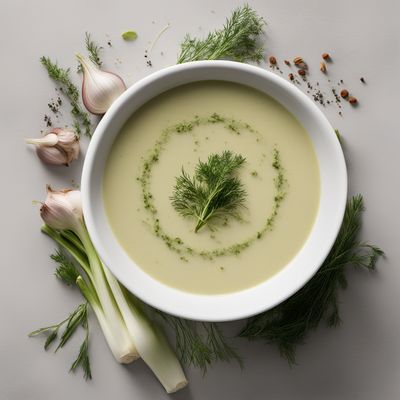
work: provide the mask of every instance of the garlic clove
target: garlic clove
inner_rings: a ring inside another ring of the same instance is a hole
[[[69,159],[67,153],[58,147],[53,147],[41,146],[36,148],[36,152],[38,156],[44,163],[52,165],[60,165],[69,166]]]
[[[26,139],[26,143],[35,145],[38,157],[45,163],[52,165],[63,165],[67,166],[74,160],[78,158],[80,150],[79,140],[76,136],[74,132],[66,129],[58,128],[52,128],[50,132],[41,138],[34,138]]]
[[[83,222],[83,215],[80,191],[67,189],[56,191],[49,186],[47,186],[47,197],[40,210],[40,215],[45,223],[54,229],[64,230],[69,229],[77,232],[80,229]]]
[[[53,128],[52,132],[57,133],[58,141],[57,146],[66,152],[67,156],[67,166],[74,160],[78,158],[80,150],[79,140],[74,132],[69,130],[58,128]]]
[[[91,61],[78,54],[77,57],[82,66],[83,73],[82,94],[82,99],[84,104],[88,111],[94,114],[104,114],[115,100],[118,97],[126,90],[125,82],[117,75],[113,73],[101,70]]]

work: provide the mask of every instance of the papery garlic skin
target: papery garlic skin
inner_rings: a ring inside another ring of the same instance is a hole
[[[60,128],[54,128],[42,138],[33,138],[25,140],[28,144],[32,144],[36,146],[36,151],[39,158],[45,163],[52,165],[63,165],[67,166],[74,160],[78,158],[80,150],[79,140],[75,134],[75,133],[69,130]]]
[[[45,163],[50,165],[67,166],[69,165],[68,161],[68,157],[66,153],[62,149],[55,147],[40,146],[36,148],[36,152],[39,158]]]
[[[47,186],[47,197],[40,210],[40,214],[44,222],[52,228],[59,230],[71,230],[75,232],[80,231],[83,223],[83,215],[81,197],[80,191],[66,189],[58,191],[52,190],[50,186]]]
[[[87,110],[93,114],[99,115],[104,114],[115,100],[118,97],[126,90],[126,86],[121,77],[113,73],[101,70],[98,66],[91,61],[78,54],[77,57],[82,66],[83,75],[82,92],[82,100]]]

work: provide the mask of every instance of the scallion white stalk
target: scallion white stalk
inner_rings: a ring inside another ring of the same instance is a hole
[[[179,362],[161,330],[149,320],[143,311],[130,295],[119,283],[104,265],[100,259],[94,247],[84,222],[81,205],[80,192],[71,190],[55,191],[48,187],[48,196],[41,209],[41,215],[46,225],[41,229],[67,250],[81,266],[84,273],[76,279],[76,283],[91,306],[96,315],[107,342],[116,360],[121,363],[130,363],[141,356],[157,377],[168,393],[172,393],[186,386],[187,382],[185,375]]]

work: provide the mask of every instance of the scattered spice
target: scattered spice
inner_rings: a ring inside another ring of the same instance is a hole
[[[356,105],[358,102],[357,98],[353,96],[350,96],[348,99],[349,103],[353,105]]]
[[[342,117],[342,106],[341,104],[344,99],[348,100],[354,106],[359,102],[354,96],[350,96],[349,91],[345,89],[341,90],[344,85],[343,79],[336,80],[326,79],[329,86],[326,90],[320,89],[320,82],[310,82],[308,75],[308,66],[302,57],[298,56],[291,61],[285,59],[284,63],[287,67],[291,67],[292,62],[298,69],[298,76],[288,71],[288,78],[292,83],[303,87],[303,91],[309,95],[315,102],[323,106],[336,106],[338,115]],[[322,73],[326,74],[328,70],[327,63],[332,60],[329,53],[322,53],[322,59],[326,61],[319,62],[319,68]],[[278,71],[282,74],[282,72],[276,64],[276,66],[271,63],[270,67]],[[359,80],[363,83],[366,83],[364,78],[362,76]],[[308,87],[304,88],[304,83]]]
[[[302,58],[303,57],[296,57],[293,59],[293,63],[297,66],[302,66],[300,65],[304,64],[304,62]]]
[[[52,98],[50,102],[48,104],[49,109],[54,113],[57,114],[59,111],[62,104],[62,99],[59,97],[55,100]]]
[[[52,125],[51,117],[46,114],[44,116],[44,122],[46,122],[46,125],[47,127],[51,127]]]
[[[274,56],[270,56],[269,59],[270,64],[272,65],[276,65],[277,63],[277,61],[275,57]]]
[[[111,47],[112,47],[112,45],[111,40],[108,40],[107,43],[108,46]]]
[[[331,89],[333,94],[335,98],[336,104],[342,103],[341,102],[341,100],[337,93],[335,88],[333,88]]]

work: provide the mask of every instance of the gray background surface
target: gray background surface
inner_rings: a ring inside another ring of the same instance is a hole
[[[24,137],[37,136],[44,127],[43,118],[49,98],[55,94],[53,85],[38,61],[40,55],[48,55],[75,70],[74,53],[83,50],[84,31],[89,31],[104,48],[105,67],[120,73],[129,84],[160,68],[174,63],[180,42],[186,32],[200,35],[220,25],[239,1],[122,1],[41,1],[1,0],[0,7],[0,85],[1,154],[0,158],[2,223],[0,233],[1,253],[0,304],[0,400],[41,399],[164,399],[168,397],[142,362],[126,367],[115,363],[97,326],[93,322],[91,351],[94,380],[86,383],[79,374],[68,374],[68,368],[76,350],[77,340],[58,353],[43,352],[41,340],[26,338],[30,330],[61,319],[80,301],[79,295],[56,281],[48,255],[55,246],[38,231],[41,224],[37,207],[31,204],[31,200],[43,200],[46,182],[58,187],[70,186],[72,178],[78,183],[82,160],[69,169],[46,168],[24,144]],[[341,118],[334,107],[325,110],[332,125],[340,129],[344,138],[350,181],[350,193],[363,193],[367,207],[362,237],[381,246],[387,252],[387,259],[380,262],[376,274],[349,271],[349,289],[341,294],[342,325],[338,330],[321,327],[307,337],[307,344],[298,350],[298,366],[291,369],[272,346],[237,340],[237,347],[244,356],[246,365],[242,372],[236,365],[218,364],[203,378],[197,370],[188,370],[190,387],[171,397],[178,399],[266,399],[331,400],[341,399],[390,400],[400,398],[400,329],[399,294],[400,290],[399,201],[399,88],[400,60],[399,25],[400,3],[396,0],[368,1],[262,0],[249,2],[267,19],[266,42],[267,55],[273,54],[280,60],[301,55],[313,66],[310,79],[323,81],[317,68],[322,51],[331,53],[330,77],[335,80],[342,79],[360,100],[359,109],[353,110],[346,106]],[[172,27],[161,37],[152,54],[153,68],[146,67],[143,51],[168,22]],[[128,29],[135,29],[140,36],[135,43],[124,43],[119,34]],[[223,325],[227,332],[235,333],[241,324],[237,322]],[[359,81],[361,75],[368,81],[364,87]],[[61,122],[68,122],[66,110]],[[114,47],[107,47],[107,40],[111,40]]]

